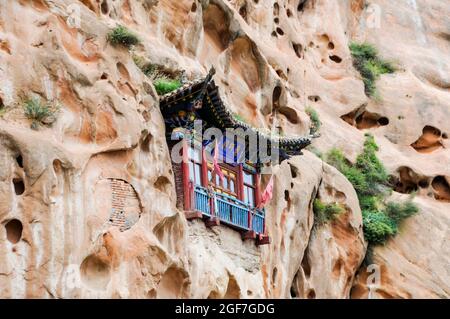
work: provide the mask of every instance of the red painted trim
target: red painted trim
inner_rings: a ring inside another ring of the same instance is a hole
[[[183,160],[182,165],[183,183],[184,199],[184,207],[185,211],[190,211],[191,209],[192,203],[191,198],[192,200],[192,188],[190,184],[189,177],[188,155],[188,146],[186,141],[184,139],[183,143],[182,152],[183,152],[182,156]]]
[[[208,178],[208,173],[207,160],[205,152],[205,148],[206,147],[202,146],[202,164],[201,168],[202,178],[202,186],[206,188],[207,188],[209,183]]]
[[[244,200],[244,183],[243,170],[243,166],[244,165],[240,164],[238,166],[238,186],[237,184],[238,189],[237,196],[238,194],[238,199],[242,201]]]
[[[261,174],[257,173],[255,175],[255,201],[256,207],[260,207],[259,206],[261,202],[261,186],[260,179],[261,181],[260,175]]]

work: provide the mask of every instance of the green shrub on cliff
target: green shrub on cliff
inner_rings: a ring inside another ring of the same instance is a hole
[[[403,220],[417,213],[419,208],[410,200],[404,203],[386,202],[386,198],[392,190],[389,185],[388,181],[389,177],[384,166],[378,158],[376,154],[378,147],[372,135],[367,134],[363,152],[359,154],[354,165],[347,161],[342,151],[335,149],[330,150],[326,155],[325,159],[331,165],[337,168],[353,185],[357,194],[362,212],[363,219],[364,235],[367,241],[372,245],[382,244],[386,242],[388,238],[397,234],[399,225]]]
[[[365,43],[361,44],[355,43],[351,43],[349,47],[353,58],[353,64],[355,68],[359,71],[364,81],[366,95],[370,97],[376,97],[377,94],[376,89],[376,82],[382,74],[387,74],[395,72],[395,67],[389,62],[381,59],[378,55],[376,48],[369,44]]]
[[[336,203],[332,203],[326,204],[317,198],[313,202],[314,220],[315,224],[320,225],[321,225],[329,221],[335,220],[344,210],[340,205]]]
[[[129,48],[134,45],[136,45],[140,43],[140,39],[133,33],[125,27],[123,26],[118,26],[112,30],[108,35],[108,41],[113,45],[120,45]]]
[[[311,126],[310,133],[313,134],[317,133],[320,129],[321,125],[321,122],[318,114],[316,110],[311,107],[307,107],[305,110],[305,111],[308,115],[310,118],[311,122]]]
[[[45,105],[42,103],[40,99],[36,98],[32,98],[25,101],[24,106],[24,113],[26,117],[32,120],[31,129],[38,129],[40,124],[50,124],[56,120],[55,115],[58,107],[54,107],[49,104]]]
[[[177,79],[171,79],[163,77],[154,80],[153,83],[158,95],[163,95],[171,92],[181,87],[181,82]]]

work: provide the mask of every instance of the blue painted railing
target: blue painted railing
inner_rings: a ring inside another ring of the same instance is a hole
[[[209,196],[207,192],[203,187],[195,186],[194,194],[195,200],[195,209],[199,211],[208,216],[211,216],[211,209],[210,205]]]
[[[253,209],[248,205],[241,201],[228,195],[215,193],[215,196],[210,196],[206,189],[200,186],[195,186],[194,193],[195,205],[195,209],[203,213],[204,215],[209,216],[216,215],[221,222],[237,227],[244,230],[252,230],[259,234],[264,234],[264,224],[265,214],[263,210]],[[215,214],[211,214],[212,202],[215,208]],[[251,213],[251,228],[249,224],[249,216]]]

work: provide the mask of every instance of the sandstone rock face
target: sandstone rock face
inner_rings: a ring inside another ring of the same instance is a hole
[[[0,258],[0,298],[242,298],[448,298],[450,294],[449,254],[450,196],[450,120],[450,48],[448,22],[450,5],[438,0],[387,1],[339,0],[165,0],[113,1],[26,0],[0,2]],[[218,70],[215,79],[229,108],[258,128],[279,130],[284,134],[307,134],[311,123],[305,108],[311,105],[319,114],[322,123],[321,136],[314,141],[314,149],[323,152],[338,146],[352,161],[361,150],[365,132],[372,133],[380,147],[379,155],[396,184],[393,197],[403,199],[415,191],[420,213],[403,223],[400,234],[382,247],[376,247],[367,260],[380,269],[380,282],[374,286],[369,279],[372,268],[361,265],[366,254],[361,213],[355,191],[345,177],[308,151],[275,167],[274,197],[267,208],[267,226],[273,243],[258,248],[253,241],[243,241],[237,231],[221,226],[211,229],[200,222],[188,222],[176,206],[174,178],[157,96],[150,79],[136,66],[136,59],[148,61],[176,74],[183,71],[190,80],[204,75],[212,65]],[[359,73],[354,69],[348,45],[352,41],[373,43],[383,57],[396,63],[397,73],[382,76],[377,83],[380,99],[368,99]],[[24,101],[34,97],[59,106],[54,118],[32,130],[23,110]],[[316,196],[325,202],[342,204],[346,211],[333,222],[315,226],[312,204]],[[130,50],[113,46],[106,40],[109,30],[123,24],[139,36],[141,43]]]

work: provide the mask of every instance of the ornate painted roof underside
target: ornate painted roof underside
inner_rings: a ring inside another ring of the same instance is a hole
[[[257,134],[260,140],[266,141],[267,145],[276,145],[280,152],[281,160],[287,159],[291,156],[296,155],[302,155],[301,150],[311,144],[312,136],[304,137],[285,137],[269,135],[235,118],[223,102],[220,96],[219,89],[212,78],[215,72],[213,68],[205,78],[193,81],[185,84],[180,88],[165,95],[160,98],[160,109],[165,120],[167,133],[169,137],[173,129],[182,127],[185,128],[192,128],[194,118],[203,120],[203,129],[214,127],[223,131],[228,128],[242,129],[244,131],[251,130],[251,133]]]

